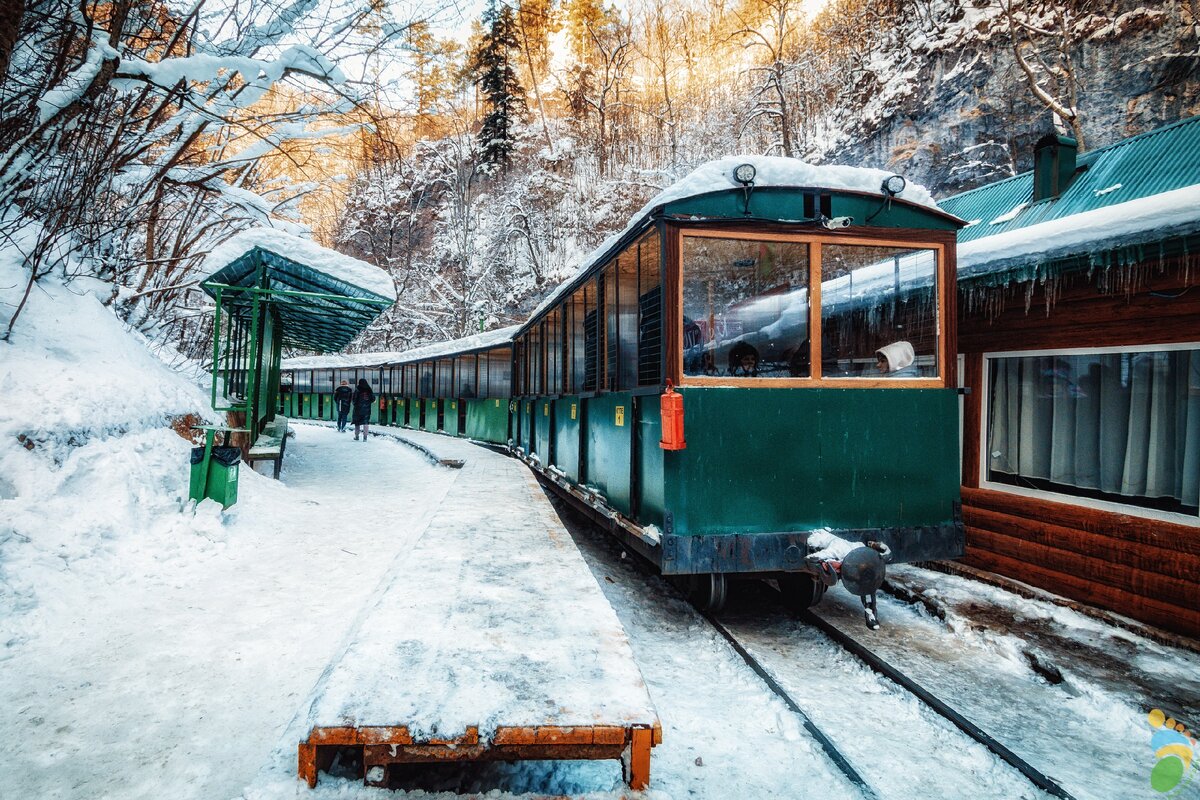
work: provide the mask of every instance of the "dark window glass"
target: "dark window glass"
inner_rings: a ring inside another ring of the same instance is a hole
[[[583,314],[581,330],[583,336],[582,361],[582,391],[587,392],[597,391],[598,381],[600,327],[599,320],[601,313],[596,306],[597,295],[594,283],[590,283],[576,294],[582,294],[582,304]]]
[[[683,374],[697,376],[776,377],[806,377],[810,374],[808,333],[809,319],[809,251],[806,243],[692,236],[683,236]]]
[[[1197,516],[1200,505],[1200,349],[989,358],[987,457],[987,478],[995,482]]]
[[[489,391],[492,397],[505,398],[512,396],[513,390],[511,377],[513,353],[510,348],[500,348],[489,351],[487,355],[488,367]]]
[[[301,392],[306,393],[311,392],[312,382],[312,370],[300,370],[295,372],[293,384],[295,392]]]
[[[662,350],[662,295],[659,240],[656,232],[643,239],[639,246],[639,274],[637,378],[638,386],[658,385],[660,381]]]
[[[617,297],[617,320],[616,337],[618,341],[617,380],[614,388],[625,390],[636,388],[638,383],[638,251],[636,243],[618,257],[616,275],[618,280]]]
[[[938,377],[937,254],[935,250],[853,245],[823,245],[821,271],[822,377],[929,378]]]
[[[421,362],[418,366],[418,375],[417,396],[424,398],[430,398],[434,396],[435,387],[434,384],[434,366],[432,361]]]
[[[417,377],[418,373],[416,364],[404,365],[404,391],[407,396],[414,396],[418,395],[418,381]]]
[[[619,361],[618,284],[616,262],[608,265],[600,276],[602,286],[604,312],[601,318],[603,325],[602,339],[604,346],[602,354],[603,363],[602,376],[603,384],[601,388],[611,390],[617,388],[617,372]]]
[[[455,369],[456,390],[455,395],[462,398],[476,397],[476,358],[473,354],[458,357]]]
[[[556,308],[546,317],[546,359],[547,369],[546,394],[562,394],[561,381],[562,344],[561,321],[562,316],[560,310]]]
[[[529,339],[529,366],[530,394],[539,395],[544,393],[544,372],[545,354],[543,346],[544,336],[543,337],[544,323],[539,323],[534,325],[530,332]]]
[[[595,334],[589,334],[589,313],[590,285],[585,285],[573,293],[570,300],[571,314],[571,326],[569,335],[571,343],[571,380],[573,392],[582,392],[594,390],[594,343],[589,347],[589,337]],[[594,326],[594,319],[590,324]]]
[[[437,397],[442,398],[448,398],[453,396],[453,360],[449,359],[440,359],[437,363],[436,373],[437,389]]]

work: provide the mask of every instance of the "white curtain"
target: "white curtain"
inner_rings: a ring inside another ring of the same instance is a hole
[[[1200,350],[1085,355],[1055,355],[991,359],[988,442],[989,470],[992,480],[1020,481],[1065,491],[1073,487],[1087,495],[1175,502],[1194,513],[1200,499]]]

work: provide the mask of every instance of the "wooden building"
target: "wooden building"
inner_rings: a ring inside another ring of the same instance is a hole
[[[1179,633],[1200,638],[1200,134],[1199,116],[1088,153],[1078,153],[1073,140],[1051,134],[1037,143],[1034,170],[945,200],[940,206],[970,223],[959,235],[959,318],[960,382],[970,389],[963,402],[963,513],[967,531],[967,563]]]

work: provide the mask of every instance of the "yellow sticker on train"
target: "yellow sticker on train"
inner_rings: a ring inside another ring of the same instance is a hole
[[[615,407],[615,425],[619,427],[623,427],[625,423],[625,408],[622,404]]]
[[[571,420],[575,420],[577,412],[577,405],[573,402],[570,407],[570,416]]]
[[[544,416],[548,416],[549,412],[549,404],[545,403],[543,407],[543,414]]]
[[[500,407],[500,401],[501,400],[497,399],[495,401],[495,407]]]

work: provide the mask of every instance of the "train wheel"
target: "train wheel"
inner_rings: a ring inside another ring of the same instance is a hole
[[[794,573],[780,577],[778,581],[785,606],[794,613],[799,613],[817,605],[823,597],[826,588],[825,584],[814,576],[806,573]]]
[[[711,573],[683,576],[679,585],[690,603],[700,610],[715,613],[721,611],[726,603],[727,595],[727,580],[725,575],[721,573]]]

